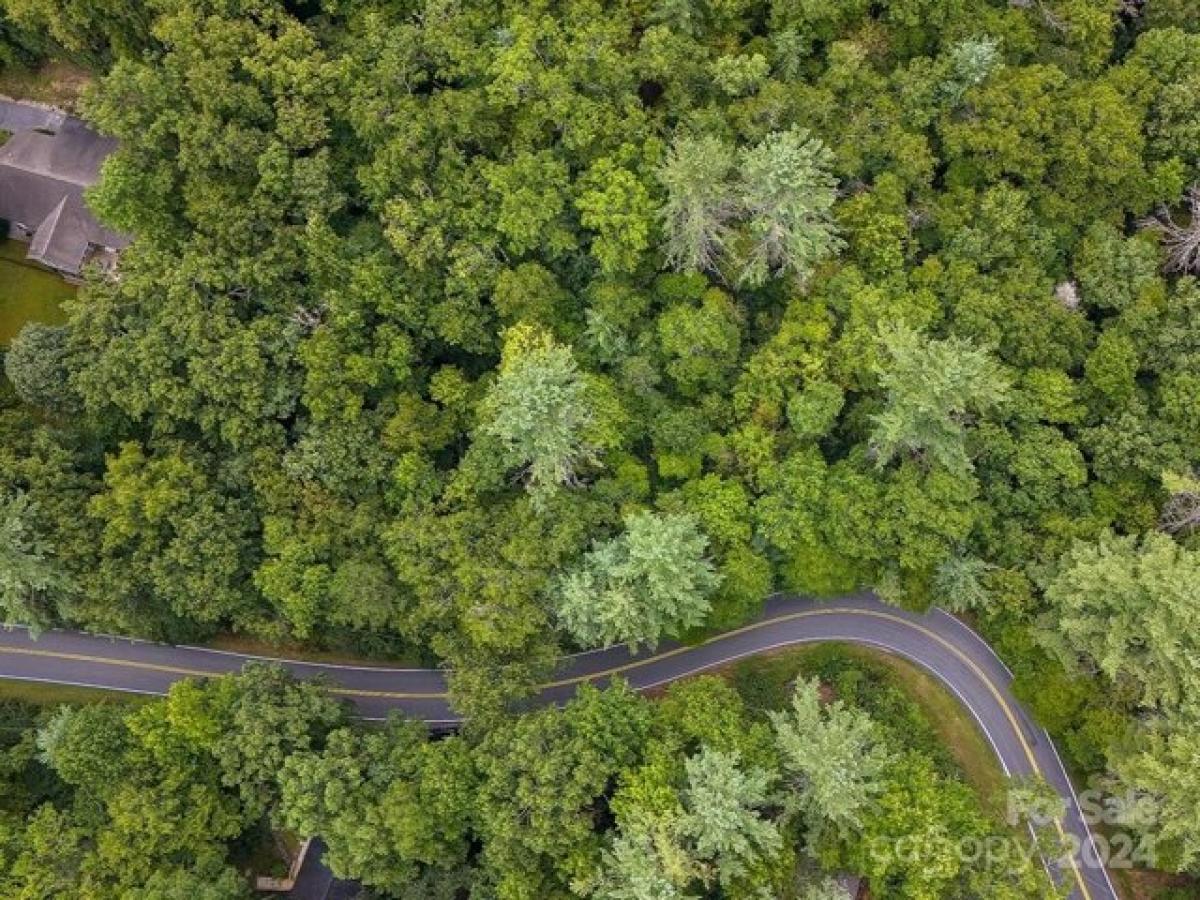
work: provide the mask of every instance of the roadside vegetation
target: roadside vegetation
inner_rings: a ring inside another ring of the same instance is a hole
[[[890,724],[902,737],[938,759],[942,766],[960,776],[975,791],[983,805],[999,819],[1006,815],[1005,795],[1009,785],[997,758],[969,711],[926,671],[902,658],[869,648],[840,643],[801,648],[741,661],[724,673],[752,715],[764,715],[787,706],[796,678],[816,679],[836,695]]]
[[[472,896],[609,898],[728,896],[850,900],[828,872],[862,872],[885,897],[939,897],[968,884],[976,898],[1057,897],[1037,858],[963,859],[958,844],[1013,836],[964,781],[930,718],[891,681],[885,664],[858,661],[836,650],[775,661],[769,674],[739,665],[729,681],[711,675],[684,681],[648,701],[619,683],[603,692],[588,688],[564,708],[525,713],[486,730],[430,741],[421,724],[396,717],[380,728],[357,723],[317,685],[291,683],[280,670],[255,664],[240,675],[178,684],[167,697],[135,705],[63,705],[31,713],[19,702],[0,703],[0,715],[25,727],[0,730],[3,753],[0,840],[8,866],[0,880],[0,897],[240,898],[248,896],[245,866],[265,866],[275,833],[321,834],[328,847],[326,861],[337,874],[404,900]],[[824,673],[829,683],[803,677],[773,684],[783,665]],[[901,837],[923,848],[919,855],[887,852]],[[771,700],[771,709],[750,707],[745,697]]]
[[[29,71],[55,57],[94,74],[79,109],[121,144],[88,199],[103,220],[136,236],[112,279],[96,273],[66,305],[67,324],[23,330],[3,360],[11,390],[0,391],[0,614],[7,620],[196,642],[220,636],[449,665],[454,701],[476,730],[429,753],[496,742],[497,782],[472,794],[470,823],[396,837],[411,877],[463,877],[506,900],[573,895],[650,896],[663,877],[711,896],[744,896],[781,878],[776,848],[815,847],[810,820],[771,807],[781,751],[761,721],[762,746],[691,736],[623,692],[581,698],[575,712],[544,715],[567,736],[592,707],[628,706],[629,730],[603,740],[596,770],[611,777],[663,757],[636,805],[609,782],[541,784],[571,806],[523,843],[486,804],[539,755],[518,745],[537,718],[512,715],[562,652],[614,642],[643,647],[748,621],[773,589],[828,595],[869,587],[894,605],[969,613],[1016,674],[1016,691],[1053,734],[1076,775],[1118,796],[1132,791],[1158,811],[1133,827],[1171,872],[1200,873],[1200,32],[1193,0],[567,0],[559,3],[342,0],[0,0],[0,69]],[[689,799],[715,770],[738,773],[729,835],[701,835]],[[418,739],[405,724],[374,743],[353,735],[336,748],[353,762]],[[361,820],[314,808],[295,821],[331,837]],[[435,790],[414,769],[400,789],[453,805],[456,774]],[[361,847],[332,854],[345,871],[374,872]],[[841,845],[825,858],[864,874],[872,863]],[[216,803],[208,827],[225,836],[243,820]],[[946,776],[913,761],[911,790]],[[376,881],[401,891],[391,857]],[[462,845],[487,847],[463,869]],[[619,869],[652,858],[659,870]]]

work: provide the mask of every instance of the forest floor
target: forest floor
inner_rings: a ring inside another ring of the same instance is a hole
[[[0,70],[0,95],[54,105],[71,112],[78,112],[80,96],[92,82],[94,77],[87,70],[66,61],[50,61],[33,70],[16,67]]]

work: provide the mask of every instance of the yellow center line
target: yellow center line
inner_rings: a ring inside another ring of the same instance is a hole
[[[211,677],[227,674],[221,671],[195,670],[169,665],[142,662],[109,657],[26,648],[4,646],[0,648],[0,653],[4,653],[92,663],[117,667],[122,667],[176,674],[191,677]]]
[[[186,677],[207,678],[230,674],[230,670],[200,670],[171,665],[144,662],[119,658],[27,648],[0,646],[0,653],[40,657],[99,664],[117,668],[126,668],[158,672]],[[432,693],[412,693],[363,690],[330,685],[328,691],[337,695],[392,699],[446,699],[446,692]]]
[[[830,607],[803,611],[756,622],[712,637],[694,646],[681,646],[662,653],[595,672],[552,681],[539,686],[541,690],[593,681],[621,674],[739,636],[774,625],[810,617],[834,615],[854,615],[881,619],[918,631],[944,647],[969,668],[987,688],[1004,713],[1017,737],[1032,769],[1040,777],[1045,777],[1010,705],[986,673],[962,651],[929,628],[890,613],[841,607]],[[35,649],[0,646],[0,653],[53,658],[159,672],[188,677],[215,677],[227,672],[194,669],[100,656]],[[447,699],[447,692],[418,693],[364,690],[332,686],[329,692],[342,696],[401,700],[410,699]],[[1068,858],[1076,880],[1086,900],[1092,898],[1073,853]],[[1067,835],[1061,820],[1056,818],[1055,825],[1061,838],[1066,840]]]

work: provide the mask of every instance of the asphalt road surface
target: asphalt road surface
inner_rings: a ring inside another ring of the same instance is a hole
[[[603,684],[619,676],[638,689],[648,689],[756,654],[804,643],[842,641],[875,647],[910,660],[930,672],[970,710],[1009,776],[1040,775],[1064,797],[1067,811],[1054,826],[1076,852],[1052,870],[1071,887],[1074,900],[1119,900],[1092,835],[1060,758],[1045,731],[1035,725],[1010,692],[1011,674],[989,646],[964,624],[942,610],[919,616],[887,606],[869,594],[822,602],[793,597],[772,597],[759,620],[695,646],[661,645],[656,652],[633,655],[621,647],[568,656],[539,696],[541,703],[566,701],[581,682]],[[34,639],[22,628],[0,631],[0,676],[159,695],[180,678],[210,676],[239,670],[246,662],[264,657],[64,631],[49,631]],[[280,659],[298,678],[324,677],[333,692],[353,701],[364,718],[382,718],[393,709],[424,719],[434,727],[451,727],[459,721],[447,703],[445,675],[439,670],[337,665]]]

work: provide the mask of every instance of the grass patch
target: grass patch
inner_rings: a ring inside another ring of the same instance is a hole
[[[60,324],[66,321],[66,315],[62,307],[63,302],[74,295],[76,288],[54,273],[26,261],[27,245],[13,240],[2,240],[0,244],[0,347],[6,347],[27,322],[34,321],[50,324]]]
[[[49,61],[34,69],[11,67],[0,69],[0,94],[17,99],[30,100],[53,105],[72,111],[77,111],[82,93],[93,80],[93,76],[85,69],[65,61]]]
[[[891,670],[897,682],[925,713],[943,746],[947,748],[962,772],[965,779],[986,801],[999,802],[1006,788],[1007,779],[994,752],[971,713],[927,671],[900,657],[859,647],[847,649],[848,654],[868,657]]]
[[[0,704],[11,703],[42,707],[69,704],[75,705],[101,703],[143,703],[153,700],[154,696],[95,688],[80,687],[6,678],[1,678],[0,683]]]
[[[818,678],[840,698],[867,711],[901,743],[928,753],[962,779],[977,793],[985,810],[1000,820],[1003,816],[1006,778],[996,756],[969,711],[931,675],[908,661],[872,648],[834,643],[799,648],[741,661],[723,672],[751,709],[760,716],[789,704],[793,682],[797,677]]]

